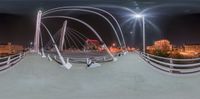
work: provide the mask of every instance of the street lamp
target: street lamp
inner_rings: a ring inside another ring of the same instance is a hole
[[[145,16],[141,14],[134,14],[136,15],[132,15],[137,19],[141,19],[142,17],[142,26],[143,40],[143,53],[145,53]]]
[[[142,18],[144,16],[140,14],[137,14],[133,16],[136,18]]]

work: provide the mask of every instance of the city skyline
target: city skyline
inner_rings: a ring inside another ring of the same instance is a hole
[[[178,8],[176,14],[172,13],[174,9],[165,9],[166,13],[161,10],[157,11],[151,11],[147,12],[147,19],[151,21],[160,31],[159,32],[156,28],[152,28],[151,24],[146,23],[146,41],[147,45],[151,45],[155,41],[159,39],[169,39],[172,43],[177,45],[181,45],[185,43],[199,43],[200,41],[197,37],[200,37],[200,28],[199,30],[200,23],[198,11],[194,10],[199,8],[185,6]],[[23,14],[18,12],[14,13],[5,12],[0,14],[0,42],[5,43],[10,42],[18,44],[22,44],[28,46],[32,42],[34,38],[33,38],[35,30],[36,12],[39,9],[44,9],[48,8],[53,5],[52,2],[48,2],[49,6],[47,5],[42,8],[40,7],[36,9],[35,6],[29,7],[29,9],[25,9],[26,10]],[[122,9],[120,7],[127,7],[121,5],[116,5],[114,8],[109,9],[110,12],[116,17],[119,22],[121,27],[128,46],[141,48],[142,37],[142,33],[141,33],[139,24],[136,25],[136,28],[133,28],[133,23],[127,23],[123,24],[128,17],[126,15],[130,14],[129,12]],[[111,45],[113,42],[116,43],[116,38],[113,34],[113,31],[108,24],[106,25],[102,18],[98,18],[94,15],[87,13],[74,13],[70,10],[68,14],[82,19],[86,21],[94,27],[100,32],[104,38],[105,42]],[[78,23],[70,22],[71,26],[75,28],[79,28],[82,32],[83,31],[87,34],[91,32],[82,26]],[[20,7],[11,5],[12,8],[9,10],[15,10],[24,11]],[[54,21],[53,24],[59,28],[62,24],[62,23]],[[99,4],[94,4],[94,6],[100,6],[105,9],[108,10],[106,6],[102,7],[101,3]],[[27,1],[21,1],[16,4],[25,4]],[[127,6],[130,10],[136,10],[133,7]],[[7,5],[8,5],[9,1],[1,1]],[[39,2],[43,5],[44,1]],[[91,39],[95,37],[91,35]],[[47,24],[51,25],[53,23],[48,23]],[[61,4],[60,1],[56,3]],[[186,8],[191,10],[185,10]],[[57,31],[55,29],[51,31]],[[179,9],[184,9],[183,11]],[[116,6],[119,6],[117,9]],[[31,11],[28,13],[26,12]],[[142,12],[142,7],[141,10]]]
[[[0,93],[1,99],[103,99],[182,99],[200,99],[200,89],[199,85],[200,79],[199,75],[200,71],[200,5],[200,0],[0,0]]]

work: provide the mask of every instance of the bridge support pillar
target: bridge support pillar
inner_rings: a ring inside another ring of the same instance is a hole
[[[39,53],[40,37],[41,29],[40,31],[41,20],[42,12],[43,11],[39,10],[37,15],[36,26],[35,34],[34,43],[34,52],[38,52]]]
[[[67,25],[67,21],[68,20],[64,21],[62,28],[60,40],[59,45],[59,50],[62,51],[63,51],[63,47],[65,39],[66,29]]]

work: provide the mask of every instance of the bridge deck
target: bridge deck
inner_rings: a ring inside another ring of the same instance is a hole
[[[0,72],[0,98],[5,99],[191,99],[200,99],[199,91],[200,93],[200,75],[196,75],[185,77],[179,77],[171,76],[158,72],[152,68],[135,54],[128,54],[130,55],[120,57],[117,62],[112,62],[101,64],[104,66],[89,69],[85,69],[86,65],[73,65],[72,70],[66,70],[56,63],[54,62],[50,62],[46,59],[42,59],[39,55],[33,55],[29,54],[19,63],[15,66],[5,71]]]

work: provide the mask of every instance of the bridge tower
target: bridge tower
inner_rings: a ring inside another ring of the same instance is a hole
[[[62,51],[63,51],[63,47],[65,39],[66,30],[67,24],[67,20],[65,20],[62,27],[61,35],[59,45],[59,50]]]
[[[34,44],[34,51],[39,53],[40,37],[41,29],[40,28],[41,22],[42,12],[40,9],[37,14],[36,27],[35,33]]]

